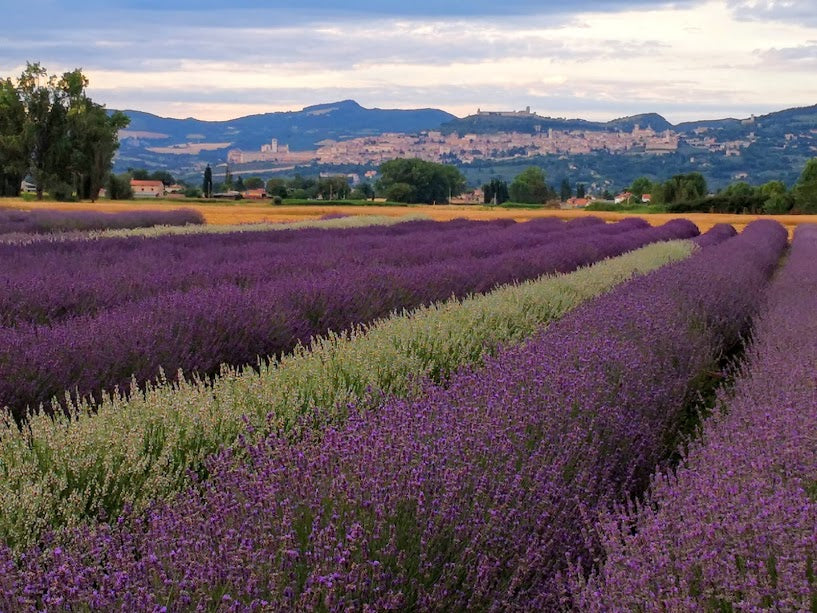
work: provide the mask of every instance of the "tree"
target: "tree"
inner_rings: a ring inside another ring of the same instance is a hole
[[[348,198],[351,192],[348,177],[344,175],[335,175],[328,177],[320,177],[317,184],[318,192],[323,200],[345,199]]]
[[[23,136],[23,132],[26,120],[25,108],[11,79],[0,80],[0,196],[19,196],[21,182],[28,171],[30,153],[27,148]]]
[[[438,203],[447,203],[452,196],[459,195],[465,187],[465,178],[459,170],[453,166],[426,161],[415,158],[390,160],[381,165],[379,171],[381,177],[379,181],[379,190],[386,194],[388,199],[403,202],[409,202],[433,204]]]
[[[64,164],[68,149],[66,139],[67,93],[56,76],[48,76],[46,69],[38,63],[27,63],[26,68],[20,76],[17,87],[25,112],[25,120],[22,133],[25,148],[29,155],[29,170],[36,186],[37,199],[42,200],[44,191],[49,183],[54,183],[65,178]]]
[[[492,204],[499,205],[509,200],[509,192],[507,183],[503,180],[497,177],[492,179],[488,184],[483,185],[484,201],[487,204]]]
[[[103,106],[93,102],[87,95],[88,80],[79,69],[64,73],[59,77],[51,75],[38,63],[28,63],[15,84],[10,79],[0,80],[0,191],[19,193],[19,180],[28,173],[34,181],[38,199],[42,199],[43,192],[47,189],[60,199],[71,198],[75,192],[78,197],[95,199],[110,172],[114,155],[119,146],[117,133],[129,124],[129,119],[120,112],[109,114]],[[12,182],[18,183],[16,188],[9,189]]]
[[[285,180],[278,178],[272,178],[267,181],[266,186],[266,193],[273,197],[279,197],[283,199],[288,197],[288,192]]]
[[[561,182],[560,187],[560,198],[562,202],[569,200],[572,196],[572,190],[570,182],[567,178],[563,178]]]
[[[108,175],[107,192],[108,198],[114,200],[129,199],[133,199],[133,191],[130,183],[132,176],[128,173],[117,175],[112,173]]]
[[[724,195],[744,198],[754,196],[756,189],[746,182],[737,182],[730,185],[723,191]]]
[[[576,194],[577,198],[585,198],[586,194],[586,188],[584,184],[578,183],[576,189]]]
[[[413,195],[415,193],[414,186],[403,182],[396,183],[393,183],[385,188],[385,196],[387,201],[396,202],[416,202],[416,201]]]
[[[634,194],[639,199],[639,201],[644,194],[652,194],[654,190],[652,181],[647,176],[642,176],[635,179],[627,190]]]
[[[206,198],[211,198],[213,193],[213,185],[212,170],[209,164],[205,168],[204,172],[202,188],[203,196]]]
[[[794,207],[800,212],[811,213],[817,212],[817,158],[812,158],[807,161],[798,181],[793,190]]]
[[[789,212],[794,206],[794,197],[783,182],[778,180],[774,180],[761,185],[757,190],[764,200],[763,207],[763,212],[769,214],[784,214]]]
[[[246,190],[243,179],[240,175],[235,179],[234,184],[234,189],[237,191],[242,192]]]
[[[315,185],[315,180],[307,177],[306,178],[301,175],[296,173],[294,177],[290,180],[288,188],[289,187],[294,190],[299,189],[308,190]]]
[[[521,172],[514,180],[511,184],[509,189],[511,201],[520,203],[541,204],[547,201],[554,194],[545,181],[545,175],[543,170],[538,167],[532,166]]]
[[[118,132],[129,124],[130,119],[119,111],[109,115],[103,106],[92,102],[89,98],[84,96],[69,108],[68,121],[72,155],[69,166],[74,178],[74,188],[79,199],[89,199],[94,202],[112,169],[114,155],[119,147]]]
[[[171,173],[165,170],[157,170],[150,174],[150,180],[158,181],[162,181],[165,186],[169,186],[175,184],[176,180]]]
[[[664,183],[663,188],[663,202],[669,204],[697,200],[706,196],[708,190],[705,178],[699,172],[692,172],[692,173],[676,175]]]
[[[244,181],[245,189],[252,190],[264,188],[264,183],[262,179],[258,177],[249,177]]]
[[[363,197],[363,199],[369,199],[374,201],[375,197],[375,191],[371,184],[367,182],[361,182],[357,187],[357,189]]]

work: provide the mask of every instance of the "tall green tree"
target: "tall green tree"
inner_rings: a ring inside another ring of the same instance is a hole
[[[379,171],[381,177],[379,181],[379,188],[388,198],[396,201],[433,204],[438,203],[447,203],[452,196],[460,195],[465,187],[466,181],[461,172],[453,166],[426,161],[416,158],[390,160],[381,165]]]
[[[811,158],[807,162],[793,190],[794,205],[797,210],[801,212],[812,213],[817,212],[817,158]]]
[[[538,204],[544,203],[553,196],[553,192],[546,182],[544,172],[540,167],[531,166],[520,173],[514,180],[509,187],[510,197],[512,201],[521,203]]]
[[[507,183],[503,180],[495,176],[489,183],[483,185],[484,202],[487,204],[494,204],[498,205],[510,200],[509,189]]]
[[[0,81],[0,196],[19,196],[20,185],[28,170],[30,153],[26,145],[23,135],[26,118],[25,109],[12,80],[7,78]]]
[[[71,105],[68,116],[69,132],[69,141],[71,145],[71,154],[69,167],[74,177],[74,185],[78,198],[96,200],[99,193],[112,169],[114,156],[119,147],[118,132],[129,124],[129,118],[120,112],[108,113],[103,106],[95,103],[86,96]]]
[[[560,198],[562,202],[569,200],[572,196],[572,190],[570,182],[567,178],[563,178],[560,185]]]
[[[702,174],[695,172],[676,175],[663,184],[663,202],[669,204],[697,200],[702,198],[707,195],[708,190],[706,181]]]
[[[213,189],[213,184],[212,169],[208,163],[204,171],[203,178],[202,190],[204,198],[208,198],[212,197]]]
[[[47,185],[65,181],[67,172],[66,158],[69,148],[66,137],[67,133],[67,111],[69,95],[56,75],[49,76],[46,69],[38,63],[27,63],[26,67],[18,80],[17,89],[24,108],[26,117],[22,132],[24,146],[29,153],[29,171],[34,181],[38,201],[42,199]]]
[[[8,184],[14,181],[19,185],[18,177],[30,174],[36,187],[37,197],[41,200],[46,189],[63,197],[70,197],[75,191],[78,196],[95,198],[110,172],[113,158],[118,147],[118,131],[128,125],[129,119],[121,113],[108,114],[102,105],[94,103],[86,94],[88,81],[79,68],[59,76],[47,74],[47,70],[38,63],[28,63],[15,84],[9,78],[0,82],[0,190],[8,191]]]

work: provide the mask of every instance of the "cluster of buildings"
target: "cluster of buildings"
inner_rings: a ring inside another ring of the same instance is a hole
[[[433,162],[469,162],[482,159],[508,159],[549,154],[584,154],[596,151],[608,151],[614,153],[639,152],[658,155],[677,151],[680,137],[672,131],[659,132],[637,126],[630,132],[569,131],[550,130],[533,133],[501,132],[486,134],[444,134],[438,131],[429,131],[418,134],[388,133],[377,136],[355,138],[341,141],[327,140],[319,142],[316,151],[290,151],[286,145],[281,145],[274,139],[257,151],[230,150],[228,154],[228,162],[234,164],[261,162],[284,164],[304,164],[312,162],[323,164],[378,164],[397,158],[414,157]],[[529,111],[518,111],[514,115],[529,113]]]
[[[694,136],[685,138],[685,142],[692,147],[715,153],[720,152],[724,153],[727,157],[738,157],[742,155],[742,150],[748,147],[752,144],[757,141],[756,133],[752,132],[743,139],[724,141],[719,141],[715,135],[708,134],[709,128],[704,127],[693,130]]]
[[[640,152],[659,155],[676,151],[679,145],[679,136],[672,131],[656,132],[648,127],[643,129],[637,126],[630,132],[566,131],[550,130],[532,133],[502,132],[486,134],[444,134],[438,131],[423,132],[417,135],[389,133],[374,137],[364,137],[341,141],[322,141],[316,153],[317,162],[324,164],[379,164],[394,158],[413,157],[435,162],[461,162],[466,163],[482,159],[508,159],[549,154],[561,154],[570,155],[590,153],[596,151],[608,151],[613,153]]]
[[[257,151],[246,151],[239,149],[233,149],[228,152],[227,159],[228,163],[233,164],[244,164],[258,162],[267,162],[275,164],[307,164],[315,160],[315,151],[290,151],[288,144],[280,144],[277,139],[272,139],[269,144],[265,144]]]

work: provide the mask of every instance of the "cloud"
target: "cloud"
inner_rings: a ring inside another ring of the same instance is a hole
[[[733,12],[736,19],[762,21],[777,21],[799,23],[817,24],[817,7],[813,0],[728,0],[727,4]]]
[[[258,112],[296,108],[351,97],[370,107],[438,107],[462,115],[481,108],[523,108],[529,104],[543,113],[564,116],[592,113],[598,119],[651,111],[666,113],[672,122],[712,114],[746,115],[817,102],[817,83],[808,77],[817,30],[806,23],[766,22],[736,18],[737,5],[753,4],[754,10],[766,10],[757,3],[722,0],[674,3],[606,1],[554,2],[385,2],[348,1],[338,9],[313,0],[275,2],[275,9],[255,0],[240,0],[224,10],[225,3],[129,0],[70,2],[29,0],[19,8],[42,18],[19,19],[19,26],[0,33],[0,75],[16,75],[27,60],[40,60],[52,73],[82,67],[91,80],[91,96],[113,108],[138,108],[165,115],[217,119]]]
[[[145,13],[182,13],[204,17],[229,13],[253,13],[266,16],[276,21],[290,22],[321,21],[329,17],[366,18],[412,18],[500,16],[573,14],[581,12],[612,12],[664,6],[688,6],[696,3],[692,0],[682,0],[657,2],[653,0],[575,0],[569,3],[562,0],[505,0],[498,2],[491,0],[449,0],[443,3],[436,0],[415,0],[411,2],[400,0],[346,0],[342,3],[332,3],[325,0],[277,0],[273,5],[265,0],[234,0],[226,4],[221,0],[73,0],[57,2],[50,0],[31,0],[18,9],[40,11],[40,18],[48,18],[48,12],[62,10],[67,13],[82,14],[130,11]]]
[[[790,71],[795,69],[804,70],[813,70],[817,65],[817,41],[813,41],[794,47],[774,48],[757,52],[762,61],[771,67],[784,68]]]

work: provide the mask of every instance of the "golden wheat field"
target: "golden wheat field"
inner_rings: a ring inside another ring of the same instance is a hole
[[[227,224],[264,222],[282,222],[315,219],[328,214],[400,216],[419,213],[440,221],[462,218],[484,220],[500,218],[510,218],[521,222],[540,217],[554,217],[569,219],[590,215],[613,221],[628,217],[641,216],[653,225],[660,225],[671,219],[684,218],[692,221],[704,232],[717,223],[729,223],[740,231],[749,222],[760,217],[776,219],[788,229],[790,236],[796,226],[803,223],[817,223],[817,215],[784,215],[772,216],[692,213],[688,214],[675,214],[661,213],[641,215],[630,213],[602,212],[587,212],[579,210],[537,209],[495,209],[477,205],[415,205],[408,207],[380,206],[354,206],[320,205],[274,206],[267,203],[253,203],[215,202],[211,204],[189,203],[183,200],[137,201],[110,201],[70,203],[46,201],[40,202],[25,201],[18,198],[0,198],[0,207],[24,209],[89,210],[105,212],[118,212],[137,209],[165,211],[184,207],[197,210],[203,214],[208,224]]]

